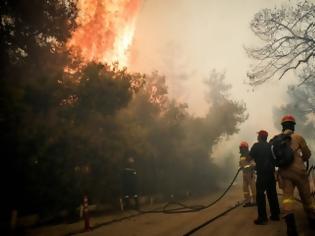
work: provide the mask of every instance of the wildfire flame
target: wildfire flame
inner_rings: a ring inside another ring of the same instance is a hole
[[[128,52],[133,40],[135,30],[136,18],[139,11],[141,0],[77,0],[78,15],[76,21],[78,26],[72,34],[72,36],[67,45],[72,51],[78,53],[86,62],[93,61],[107,63],[119,62],[120,66],[128,66]]]

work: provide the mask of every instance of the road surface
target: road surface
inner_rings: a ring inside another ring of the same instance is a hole
[[[198,212],[177,214],[167,214],[159,213],[139,215],[129,219],[101,226],[103,223],[132,214],[136,214],[136,212],[120,213],[116,215],[107,215],[92,219],[91,224],[94,228],[92,231],[84,233],[76,233],[83,229],[83,221],[73,224],[44,227],[30,231],[28,235],[35,236],[59,236],[71,234],[81,236],[161,236],[175,236],[187,234],[191,230],[235,205],[238,201],[242,201],[242,192],[240,186],[235,184],[223,199],[213,206],[207,209]],[[223,216],[192,234],[198,236],[206,235],[227,236],[233,235],[252,236],[286,236],[284,220],[278,222],[270,222],[266,225],[262,226],[253,225],[253,220],[257,217],[256,207],[244,208],[241,205]],[[296,203],[298,230],[300,235],[309,236],[315,236],[314,232],[309,231],[306,218],[300,203]],[[185,203],[193,205],[201,204],[205,205],[218,197],[220,193],[197,199]],[[281,202],[281,195],[278,200]]]
[[[149,235],[156,236],[162,236],[166,235],[171,236],[183,235],[192,229],[214,217],[234,205],[238,201],[242,200],[242,191],[238,186],[232,188],[230,192],[219,202],[214,206],[208,209],[203,210],[199,212],[180,214],[145,214],[120,222],[95,229],[91,232],[79,234],[83,236],[99,236],[104,235],[119,236],[123,235],[138,236],[145,236]],[[214,235],[225,236],[236,235],[249,236],[253,235],[258,236],[285,236],[286,234],[284,221],[276,222],[270,221],[267,225],[261,226],[254,225],[253,221],[256,217],[256,207],[244,208],[241,206],[231,211],[213,222],[192,234],[193,235]],[[315,234],[308,230],[307,222],[303,211],[301,205],[297,202],[297,219],[300,235],[310,236]],[[212,199],[202,198],[201,203],[205,204]],[[281,203],[281,197],[279,199]]]

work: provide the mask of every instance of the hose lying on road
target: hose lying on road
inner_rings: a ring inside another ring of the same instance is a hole
[[[188,236],[192,234],[209,224],[221,217],[223,216],[234,209],[240,206],[241,204],[242,206],[242,202],[238,202],[238,203],[231,207],[226,210],[225,211],[210,219],[205,222],[194,228],[188,232],[184,234],[184,236]]]
[[[108,225],[128,219],[141,215],[149,213],[162,213],[167,214],[186,213],[195,212],[206,209],[214,205],[223,198],[233,185],[238,175],[242,168],[239,168],[231,182],[225,190],[217,199],[210,203],[206,205],[194,205],[190,206],[179,202],[174,202],[176,201],[166,203],[163,207],[160,207],[156,209],[146,211],[142,210],[137,210],[138,213],[124,217],[105,222],[94,226],[92,229],[95,229],[103,226]],[[243,202],[238,202],[234,205],[223,212],[203,223],[183,235],[187,236],[192,234],[221,217],[240,206]],[[315,167],[313,164],[308,170],[308,176],[311,176],[311,181],[315,181],[314,177]],[[83,232],[78,230],[78,232],[74,232],[70,234],[66,234],[67,236],[77,234]],[[167,209],[171,206],[179,206],[176,208]],[[315,197],[315,193],[313,189],[312,196]],[[295,200],[300,201],[300,198]],[[283,194],[278,194],[281,195]]]
[[[211,223],[217,219],[241,205],[243,203],[237,203],[236,205],[232,207],[227,209],[227,210],[212,218],[205,222],[194,228],[188,232],[184,234],[184,236],[188,236],[191,235],[199,230],[204,227]],[[314,165],[308,169],[308,173],[307,173],[309,177],[309,180],[313,182],[315,186],[314,179],[315,181],[314,177],[315,167]],[[302,203],[301,199],[297,198],[295,198],[295,200],[301,203]],[[313,198],[315,197],[315,193],[314,191],[315,189],[313,189],[311,195],[312,193]],[[282,195],[284,194],[278,193],[278,195]]]
[[[128,219],[130,219],[137,216],[150,213],[158,213],[171,214],[186,213],[195,212],[206,209],[214,205],[223,198],[230,189],[234,183],[238,175],[241,170],[241,168],[239,168],[231,182],[225,190],[217,199],[210,203],[206,205],[194,205],[190,206],[179,202],[170,202],[166,203],[163,207],[161,207],[151,210],[143,211],[145,210],[137,210],[138,213],[109,221],[99,224],[96,225],[92,227],[92,230],[100,227],[108,225]],[[205,224],[207,224],[222,216],[233,209],[243,203],[237,203],[236,205],[217,216],[212,219]],[[78,234],[83,232],[85,232],[81,230],[79,231],[64,235],[66,236]],[[178,207],[169,209],[170,206],[176,206],[176,205],[180,207]]]
[[[239,168],[236,173],[234,177],[231,182],[225,190],[217,199],[210,203],[206,205],[191,205],[193,206],[186,205],[182,203],[173,201],[174,202],[169,202],[166,204],[164,206],[162,210],[151,210],[147,211],[139,210],[139,212],[144,213],[163,213],[168,214],[187,213],[195,212],[206,209],[214,205],[223,198],[230,189],[234,183],[238,175],[241,170],[241,168]],[[170,206],[180,206],[178,207],[169,209]]]

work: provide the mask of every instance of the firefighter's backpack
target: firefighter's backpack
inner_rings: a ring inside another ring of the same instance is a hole
[[[291,135],[289,134],[280,134],[276,136],[271,140],[271,149],[275,164],[278,167],[286,167],[290,165],[293,161],[294,157],[294,152],[290,146],[291,140]]]

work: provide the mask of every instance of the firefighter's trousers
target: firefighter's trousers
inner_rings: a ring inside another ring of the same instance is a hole
[[[243,172],[243,190],[245,201],[245,203],[250,203],[251,201],[251,195],[252,195],[253,202],[255,203],[256,201],[256,191],[255,180],[255,176],[253,172]],[[250,190],[251,192],[252,193],[250,195]]]
[[[269,204],[270,210],[272,216],[277,217],[279,216],[280,212],[279,204],[276,189],[276,184],[275,177],[273,172],[269,172],[271,173],[263,173],[257,174],[256,188],[257,194],[256,200],[257,204],[258,214],[258,218],[263,220],[267,220],[266,203],[265,192],[266,192]]]
[[[282,199],[284,214],[287,215],[294,212],[294,208],[295,202],[294,193],[295,187],[297,188],[305,211],[308,217],[315,220],[315,205],[311,195],[309,182],[308,177],[306,171],[302,172],[298,172],[289,170],[285,170],[280,172],[280,179],[283,192],[283,201]]]

